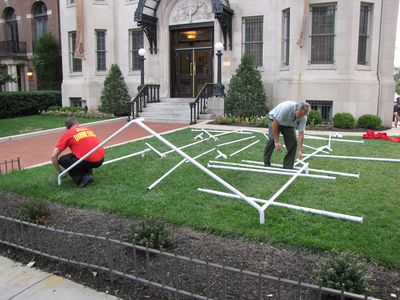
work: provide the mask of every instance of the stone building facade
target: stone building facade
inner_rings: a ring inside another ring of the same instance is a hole
[[[391,122],[394,91],[393,70],[398,4],[398,0],[249,0],[245,1],[233,0],[84,0],[84,32],[85,60],[73,58],[76,40],[76,0],[60,0],[61,33],[64,77],[62,88],[64,105],[86,105],[94,111],[98,106],[104,79],[111,64],[119,64],[131,95],[135,96],[140,80],[140,67],[137,49],[144,47],[147,51],[145,58],[145,83],[160,83],[160,96],[166,98],[194,98],[205,82],[216,82],[217,61],[213,45],[217,42],[225,42],[222,59],[222,80],[226,88],[240,61],[243,52],[250,52],[255,59],[268,95],[268,106],[272,107],[285,100],[309,101],[314,109],[321,110],[324,120],[329,121],[336,112],[349,112],[357,117],[366,113],[379,115],[387,126]]]
[[[60,38],[59,23],[60,25],[58,0],[45,0],[41,1],[29,0],[2,0],[0,3],[0,65],[3,70],[17,79],[15,83],[7,83],[2,88],[3,91],[25,91],[36,90],[36,77],[32,63],[33,51],[35,41],[45,33],[50,32],[58,42]]]

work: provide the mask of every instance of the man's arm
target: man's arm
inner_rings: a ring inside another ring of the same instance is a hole
[[[58,162],[58,158],[62,151],[60,149],[56,148],[55,147],[51,155],[51,157],[52,163],[54,168],[58,175],[59,174],[62,172],[62,171],[60,167]]]
[[[280,151],[281,149],[281,144],[279,142],[279,122],[277,120],[273,120],[272,123],[271,128],[272,126],[272,131],[275,144],[275,149],[276,151]]]
[[[300,131],[299,130],[298,137],[298,159],[301,160],[303,159],[302,151],[304,138],[304,132]]]

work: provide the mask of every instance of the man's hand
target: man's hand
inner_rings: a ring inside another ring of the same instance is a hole
[[[303,159],[303,155],[301,151],[299,151],[298,154],[298,160],[302,160]]]
[[[282,147],[280,143],[278,142],[276,143],[275,144],[275,151],[280,152]]]
[[[58,156],[60,155],[61,151],[57,148],[55,148],[52,153],[51,158],[53,166],[57,174],[60,174],[62,171],[58,163]]]

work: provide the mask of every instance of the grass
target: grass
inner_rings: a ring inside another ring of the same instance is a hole
[[[50,115],[46,116],[42,115],[35,115],[31,116],[19,117],[14,118],[4,119],[0,120],[0,137],[15,135],[32,132],[55,128],[62,127],[64,126],[65,116],[54,116]],[[96,118],[86,118],[84,119],[80,119],[80,123],[86,123],[100,120]]]
[[[396,269],[400,269],[400,216],[398,190],[399,164],[391,163],[314,158],[310,160],[310,167],[345,172],[360,173],[360,180],[339,176],[335,181],[306,178],[298,178],[276,201],[358,216],[364,215],[364,222],[360,224],[271,206],[265,211],[266,224],[260,225],[258,212],[243,201],[219,197],[198,192],[197,187],[226,191],[222,186],[190,164],[181,166],[151,191],[146,188],[173,166],[182,159],[174,153],[162,159],[152,152],[143,158],[135,157],[102,167],[95,171],[95,182],[84,189],[77,189],[69,178],[64,178],[62,186],[57,186],[55,173],[50,166],[16,172],[0,177],[0,189],[34,197],[39,197],[63,204],[96,209],[129,217],[161,216],[171,224],[183,225],[228,236],[236,236],[317,250],[334,249],[341,251],[348,249],[374,261]],[[217,174],[247,195],[268,200],[289,178],[284,176],[211,169]],[[399,158],[398,145],[387,141],[366,140],[364,144],[352,144],[333,142],[334,155],[368,156]],[[148,142],[160,150],[169,150],[154,138],[108,149],[106,156],[107,160],[145,149],[144,143]],[[266,138],[257,134],[261,142],[231,159],[237,162],[246,159],[261,161]],[[188,154],[194,156],[212,148],[218,143],[244,137],[238,133],[221,137],[218,142],[210,141],[185,149]],[[186,130],[166,135],[167,139],[177,145],[184,145],[192,141],[196,133]],[[249,144],[252,140],[221,147],[224,153],[229,154]],[[215,152],[198,159],[204,165],[215,157]],[[306,140],[307,144],[315,147],[323,145],[322,141]],[[273,162],[282,163],[282,153],[273,155]]]

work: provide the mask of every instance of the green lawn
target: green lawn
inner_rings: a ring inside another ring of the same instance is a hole
[[[0,120],[0,137],[15,135],[37,131],[48,129],[56,128],[64,126],[65,116],[37,115],[32,116],[19,117]],[[84,123],[97,121],[100,119],[94,118],[82,118],[79,122]]]
[[[147,187],[182,159],[173,153],[162,159],[152,152],[144,158],[136,157],[105,166],[95,171],[95,182],[84,189],[75,188],[70,178],[64,178],[61,188],[56,185],[56,175],[50,166],[27,170],[0,177],[0,189],[30,196],[47,198],[61,204],[100,209],[107,212],[120,214],[127,217],[162,216],[170,223],[189,226],[224,235],[237,236],[315,249],[349,249],[368,258],[396,269],[400,268],[400,215],[398,190],[399,184],[399,164],[391,163],[312,158],[309,167],[353,173],[360,172],[360,180],[339,176],[336,181],[305,178],[298,178],[276,201],[358,216],[364,215],[364,222],[360,224],[271,206],[266,211],[266,223],[260,226],[258,212],[243,201],[219,197],[198,192],[198,187],[227,191],[222,186],[190,164],[185,164],[175,171],[153,190],[148,192]],[[247,195],[268,200],[289,178],[284,176],[211,169],[216,173]],[[388,141],[366,140],[364,144],[352,144],[333,142],[334,155],[370,156],[399,158],[399,145]],[[107,160],[144,149],[146,141],[161,150],[168,150],[160,142],[153,139],[132,143],[107,150]],[[256,134],[261,142],[229,160],[239,162],[243,159],[261,160],[266,139],[260,134]],[[218,142],[208,141],[184,150],[194,157],[219,143],[244,137],[238,134],[221,137]],[[192,142],[197,133],[186,130],[166,135],[167,139],[179,146]],[[229,154],[249,144],[251,140],[220,148],[224,153]],[[198,159],[204,165],[215,157],[215,152]],[[306,139],[307,145],[320,146],[325,142]],[[274,154],[274,162],[281,163],[283,154]]]

